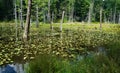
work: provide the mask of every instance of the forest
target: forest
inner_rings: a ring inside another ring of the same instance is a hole
[[[120,73],[120,0],[0,0],[0,73]]]

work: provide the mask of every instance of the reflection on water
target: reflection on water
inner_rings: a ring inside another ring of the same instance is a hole
[[[16,63],[17,64],[10,64],[3,66],[0,67],[0,73],[25,73],[25,69],[28,65],[28,63],[24,64],[20,64]]]
[[[17,63],[15,64],[9,64],[4,66],[0,66],[0,73],[25,73],[25,69],[28,67],[28,63],[22,64]],[[91,58],[92,57],[95,55],[97,55],[101,54],[106,55],[106,51],[104,47],[98,47],[98,48],[97,52],[87,52],[87,54],[86,55],[82,55],[78,54],[76,59],[78,60],[76,61],[79,61],[87,57]],[[71,61],[71,63],[72,63],[72,62]]]
[[[86,54],[82,55],[78,54],[76,59],[78,60],[76,61],[79,61],[87,57],[91,58],[95,56],[96,55],[101,55],[99,54],[106,55],[106,53],[107,53],[105,48],[103,47],[98,47],[97,51],[96,52],[92,51],[90,52],[89,50]]]

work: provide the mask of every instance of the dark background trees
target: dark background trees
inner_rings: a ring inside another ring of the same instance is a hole
[[[14,7],[13,4],[13,0],[0,0],[0,21],[5,20],[12,20],[13,18]]]

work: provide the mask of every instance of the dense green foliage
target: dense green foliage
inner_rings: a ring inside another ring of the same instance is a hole
[[[92,11],[93,9],[91,16],[92,21],[97,22],[99,21],[100,17],[99,13],[100,11],[101,6],[103,9],[103,14],[102,12],[103,18],[102,20],[105,22],[114,22],[114,19],[117,24],[119,22],[120,8],[120,1],[118,0],[103,0],[105,1],[99,0],[92,0],[94,1],[86,0],[50,0],[50,16],[52,21],[52,18],[54,22],[58,22],[61,18],[63,9],[65,12],[65,20],[67,21],[71,21],[72,18],[74,22],[75,21],[87,21],[88,19],[88,17],[90,5],[93,1],[93,6],[94,4]],[[48,18],[48,0],[33,0],[32,7],[32,15],[31,19],[32,21],[36,21],[36,15],[35,15],[37,11],[36,10],[36,6],[38,6],[38,10],[39,14],[38,12],[39,20],[41,22],[47,22]],[[14,13],[15,3],[14,1],[16,0],[1,0],[0,3],[0,20],[13,20],[14,18]],[[25,21],[26,14],[27,4],[27,0],[23,1],[23,8],[22,6],[23,10],[23,15],[22,15]],[[19,19],[20,16],[20,6],[21,8],[20,4],[20,0],[17,0],[16,5],[17,3],[17,15]],[[71,16],[72,15],[74,16]]]

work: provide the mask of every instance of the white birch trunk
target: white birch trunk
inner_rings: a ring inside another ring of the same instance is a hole
[[[120,12],[119,14],[119,18],[118,22],[120,25]]]
[[[115,25],[116,19],[116,0],[115,0],[115,4],[113,17],[113,22]]]
[[[48,0],[48,17],[47,15],[48,19],[48,23],[50,23],[50,19],[51,21],[50,16],[50,0]]]
[[[46,22],[46,14],[44,12],[43,16],[44,16],[43,22],[44,20],[44,25]]]
[[[52,25],[54,21],[54,12],[52,12]]]
[[[17,11],[16,4],[16,0],[15,0],[14,5],[15,5],[14,12],[15,16],[15,20],[16,28],[15,26],[16,30],[16,42],[18,39],[18,28],[17,15]]]
[[[22,14],[23,16],[22,11],[23,4],[22,0],[21,0],[20,4],[21,3],[20,15],[20,25],[23,30],[24,27],[23,22],[23,18]]]
[[[93,0],[90,4],[88,16],[88,24],[91,24],[91,18],[93,10],[94,2]]]
[[[62,25],[64,18],[65,11],[63,11],[62,16],[61,22],[60,25],[60,30],[62,33]]]
[[[102,29],[102,12],[103,10],[101,6],[100,11],[100,29]]]
[[[30,22],[31,12],[32,0],[28,0],[28,5],[27,12],[26,23],[23,35],[23,38],[25,42],[28,41],[29,37],[30,27]]]
[[[38,28],[39,27],[39,23],[38,14],[38,5],[36,5],[36,27]]]

